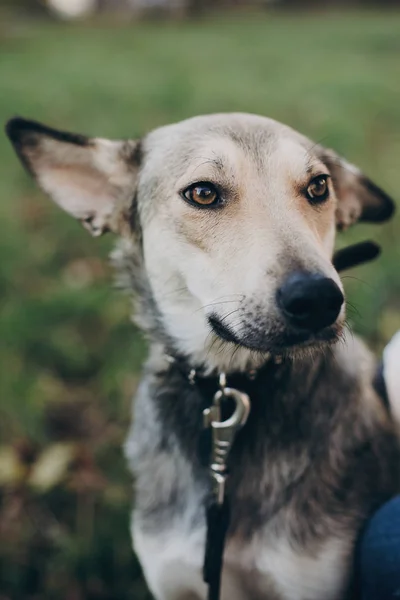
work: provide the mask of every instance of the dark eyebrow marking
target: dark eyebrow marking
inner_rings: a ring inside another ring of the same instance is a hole
[[[204,161],[197,166],[196,165],[196,169],[197,169],[205,165],[209,165],[215,169],[217,171],[221,172],[224,170],[224,166],[222,160],[218,159],[210,159]]]
[[[199,168],[200,168],[205,165],[210,165],[216,169],[217,171],[222,172],[224,169],[224,165],[222,159],[218,157],[214,158],[200,157],[196,157],[199,159],[204,159],[204,160],[195,166],[192,172],[193,177],[195,173]]]
[[[224,169],[224,165],[222,159],[217,157],[218,158],[213,159],[210,161],[216,169],[221,171]]]
[[[321,157],[315,156],[307,152],[307,157],[308,155],[307,162],[306,171],[307,175],[311,175],[314,173],[323,166],[327,168],[329,171],[329,167]]]
[[[216,156],[214,157],[216,158],[207,158],[198,166],[201,166],[205,164],[210,164],[218,170],[221,171],[225,168],[224,167],[223,161],[220,157]]]

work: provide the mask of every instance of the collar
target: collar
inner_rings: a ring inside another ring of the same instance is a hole
[[[206,372],[203,366],[199,365],[195,366],[186,357],[170,352],[164,354],[166,360],[171,366],[175,366],[187,381],[201,391],[202,388],[217,389],[223,385],[240,389],[244,388],[253,387],[255,382],[268,372],[275,371],[277,367],[283,363],[283,359],[281,356],[269,357],[259,368],[248,369],[244,371],[236,371],[227,373],[214,371],[210,373]],[[223,380],[221,383],[221,376]]]

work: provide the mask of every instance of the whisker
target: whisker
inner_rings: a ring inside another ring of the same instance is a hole
[[[209,307],[221,305],[222,304],[233,303],[237,302],[236,300],[232,300],[230,301],[224,301],[216,302],[204,305],[194,311],[193,314],[195,314]]]
[[[223,323],[232,315],[236,313],[240,310],[240,306],[239,308],[237,308],[225,315],[220,319],[221,323]],[[231,324],[232,327],[235,325]]]
[[[181,293],[188,290],[186,286],[181,288],[180,288],[170,291],[166,293],[164,293],[164,297],[167,297],[171,295]]]
[[[342,281],[344,279],[351,279],[361,283],[365,285],[370,288],[371,288],[371,290],[375,291],[377,290],[376,286],[372,285],[371,283],[354,276],[347,275],[341,277]]]
[[[230,359],[229,366],[232,366],[233,362],[233,360],[236,355],[240,349],[240,346],[238,345],[236,345]]]
[[[228,303],[241,302],[237,300],[223,300],[223,298],[230,298],[233,296],[237,296],[241,298],[242,300],[244,297],[244,295],[238,294],[232,294],[234,295],[224,296],[220,297],[221,299],[218,298],[210,304],[206,304],[195,310],[194,313],[198,312],[202,310],[211,306],[214,306],[226,303]]]
[[[346,307],[351,309],[358,317],[361,317],[361,313],[360,312],[356,306],[356,305],[350,302],[351,301],[346,301]]]
[[[354,333],[350,324],[348,320],[345,320],[344,325],[344,326],[350,334],[352,338],[353,342],[354,340]],[[343,344],[345,341],[344,335],[343,334]]]

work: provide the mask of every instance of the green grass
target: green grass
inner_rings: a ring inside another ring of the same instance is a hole
[[[0,437],[4,446],[0,453],[0,479],[3,483],[0,508],[0,535],[8,541],[0,548],[0,590],[6,600],[40,598],[144,599],[138,567],[130,553],[128,530],[130,483],[119,448],[128,426],[131,392],[135,387],[145,347],[129,321],[129,301],[113,291],[107,257],[113,239],[95,241],[33,188],[3,135],[0,139],[0,397]],[[41,120],[54,126],[100,136],[121,137],[138,136],[159,125],[200,113],[237,110],[265,114],[283,121],[343,153],[395,197],[400,189],[400,79],[398,74],[400,45],[400,13],[339,13],[309,15],[239,14],[234,17],[219,16],[201,22],[73,25],[10,20],[0,28],[0,120],[19,114]],[[353,271],[345,280],[351,300],[359,313],[350,314],[355,327],[379,349],[400,325],[400,222],[398,216],[389,226],[359,228],[338,243],[367,236],[382,241],[384,255],[376,264]],[[77,457],[46,490],[37,490],[29,478],[42,452],[63,439],[71,442]],[[9,451],[16,459],[12,469]]]

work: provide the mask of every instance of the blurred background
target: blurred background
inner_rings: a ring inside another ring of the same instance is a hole
[[[344,154],[396,198],[400,198],[400,1],[278,0],[241,1],[199,0],[0,0],[0,121],[17,114],[41,120],[53,126],[97,136],[120,137],[139,136],[151,128],[200,113],[240,110],[264,114],[282,121]],[[129,520],[133,490],[121,449],[129,421],[131,398],[138,381],[145,345],[129,320],[129,300],[115,290],[107,256],[113,244],[112,236],[93,241],[79,225],[61,212],[33,186],[2,134],[0,146],[0,600],[144,600],[149,598],[130,547]],[[377,353],[400,326],[400,221],[399,217],[383,227],[360,227],[337,240],[339,245],[365,238],[379,239],[385,252],[376,263],[346,273],[343,278],[350,298],[349,317],[355,330],[365,335]]]

